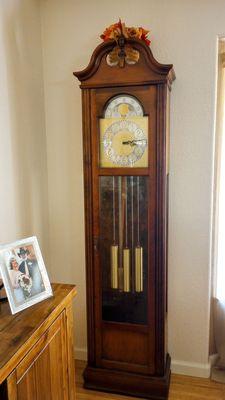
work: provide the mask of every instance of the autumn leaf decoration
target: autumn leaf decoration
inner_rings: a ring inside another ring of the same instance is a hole
[[[112,51],[108,55],[106,59],[109,66],[114,66],[119,65],[119,67],[124,67],[125,63],[130,65],[138,63],[139,58],[139,52],[130,45],[126,43],[126,39],[137,39],[142,40],[148,45],[150,45],[150,41],[147,37],[149,31],[141,27],[126,27],[124,22],[123,24],[120,19],[117,23],[113,24],[106,28],[102,35],[100,36],[103,41],[106,42],[110,40],[115,40],[116,44]]]
[[[152,42],[147,38],[149,31],[141,27],[126,27],[124,22],[123,24],[119,18],[118,22],[111,25],[107,28],[105,30],[100,36],[100,38],[104,41],[113,40],[118,41],[119,37],[123,36],[128,39],[129,38],[136,38],[142,40],[148,45]]]

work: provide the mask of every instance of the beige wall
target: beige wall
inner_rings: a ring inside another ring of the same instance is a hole
[[[84,240],[84,221],[82,147],[80,90],[73,76],[73,71],[77,66],[77,61],[80,51],[77,41],[73,39],[76,35],[80,35],[77,19],[77,11],[76,2],[42,0],[42,26],[43,48],[44,81],[46,120],[47,153],[48,167],[50,239],[51,266],[54,281],[77,283],[78,289],[78,295],[75,302],[76,339],[76,346],[78,353],[84,354],[86,347],[86,314],[85,281]],[[74,36],[74,27],[77,31]]]
[[[0,204],[0,243],[11,241],[32,235],[37,235],[46,260],[48,260],[48,206],[46,160],[46,150],[43,81],[42,50],[40,20],[40,4],[35,0],[1,0],[0,9],[0,86],[1,90],[0,101],[0,183],[1,187]]]
[[[70,0],[2,0],[1,7],[4,22],[0,52],[4,57],[1,77],[4,93],[2,118],[0,160],[2,206],[0,212],[0,221],[5,230],[1,234],[1,241],[10,240],[18,236],[37,232],[51,257],[51,273],[54,281],[76,282],[78,286],[78,296],[75,303],[76,339],[77,356],[84,357],[86,350],[86,328],[85,285],[83,192],[82,167],[81,110],[80,90],[72,72],[86,67],[93,50],[100,41],[98,36],[106,26],[117,20],[119,16],[130,25],[141,25],[151,29],[152,49],[156,59],[163,63],[174,63],[177,79],[173,87],[171,117],[171,148],[169,258],[169,348],[172,358],[174,371],[203,375],[208,375],[210,257],[210,237],[212,174],[213,163],[216,41],[217,35],[225,33],[225,0],[169,0],[130,0],[107,2],[100,0],[92,1]],[[44,122],[42,74],[42,60],[38,3],[41,7],[46,128],[46,140]],[[26,199],[23,188],[26,183],[31,189],[30,199]],[[48,242],[48,214],[49,218],[49,247]]]

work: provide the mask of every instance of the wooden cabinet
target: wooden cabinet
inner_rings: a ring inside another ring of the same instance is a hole
[[[70,400],[75,399],[75,384],[73,350],[73,344],[72,299],[76,293],[73,285],[61,285],[53,285],[54,297],[49,299],[13,316],[9,314],[8,304],[1,305],[0,315],[1,319],[0,326],[0,376],[1,380],[0,393],[0,399],[9,400]]]

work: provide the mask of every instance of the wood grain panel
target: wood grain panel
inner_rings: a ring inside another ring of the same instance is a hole
[[[36,385],[36,380],[35,367],[36,366],[32,365],[17,385],[17,399],[20,400],[37,400]]]
[[[76,290],[74,285],[54,284],[52,285],[54,297],[53,297],[35,305],[13,316],[10,311],[8,302],[1,304],[0,311],[0,330],[1,334],[0,349],[0,384],[5,380],[19,363],[40,337],[50,326],[63,309],[69,305],[76,294]]]
[[[118,328],[103,329],[103,334],[102,357],[109,360],[127,363],[144,365],[148,365],[148,355],[146,350],[148,347],[148,335],[144,333],[132,331],[121,330],[118,336]]]
[[[50,377],[51,391],[52,399],[59,400],[66,400],[69,398],[68,393],[68,382],[67,369],[68,361],[65,336],[64,334],[65,330],[63,326],[65,323],[65,313],[61,322],[61,330],[57,332],[53,339],[51,341],[49,345],[49,355]]]
[[[18,400],[17,393],[16,375],[16,373],[14,370],[10,375],[7,380],[7,388],[5,384],[5,386],[7,391],[7,395],[5,392],[4,396],[4,400],[10,399],[11,400]]]
[[[75,385],[73,355],[73,326],[71,298],[75,295],[74,287],[70,285],[59,285],[54,285],[55,293],[55,299],[48,299],[45,303],[45,309],[47,309],[43,314],[50,312],[46,320],[42,320],[43,316],[37,312],[38,306],[33,309],[35,318],[39,318],[41,325],[37,324],[37,328],[32,337],[38,339],[34,340],[27,339],[30,347],[22,342],[22,349],[18,348],[18,353],[14,354],[13,359],[6,362],[6,367],[0,370],[0,376],[4,376],[10,368],[14,370],[0,386],[0,400],[70,400],[75,399]],[[17,326],[14,316],[5,314],[5,323],[8,319],[9,326],[3,325],[3,338],[6,338],[7,328],[9,329],[8,338],[13,334],[10,327],[10,321]],[[26,313],[22,312],[17,317],[17,322],[21,330],[23,322],[26,328],[28,323]],[[39,310],[43,311],[43,304],[39,304]],[[4,349],[1,343],[1,349],[7,352],[7,347]],[[56,306],[50,311],[53,302]],[[16,328],[14,332],[14,337],[16,337]],[[29,309],[30,314],[32,315],[31,309]]]
[[[44,351],[44,350],[49,344],[52,339],[57,333],[60,330],[61,326],[61,317],[59,317],[53,324],[50,329],[46,331],[46,332],[40,339],[37,343],[26,356],[16,369],[17,377],[17,382],[19,382],[27,371],[32,363],[38,358],[40,353]]]
[[[69,399],[75,399],[75,375],[74,354],[74,333],[73,314],[73,310],[72,305],[71,305],[66,308],[66,315],[67,335],[67,347],[68,367],[68,383]],[[65,363],[64,366],[65,368]]]
[[[37,400],[48,400],[53,399],[51,389],[51,369],[50,362],[49,347],[47,347],[40,355],[36,361],[35,364],[36,386],[36,388]]]

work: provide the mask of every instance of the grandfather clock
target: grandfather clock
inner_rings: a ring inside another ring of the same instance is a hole
[[[81,83],[82,94],[85,202],[87,302],[88,336],[88,363],[84,373],[85,388],[119,393],[152,399],[167,399],[170,376],[170,357],[167,352],[167,236],[169,109],[169,97],[171,84],[175,77],[172,65],[162,65],[155,60],[149,47],[142,39],[132,38],[122,30],[115,40],[107,40],[96,48],[86,69],[74,73]]]

